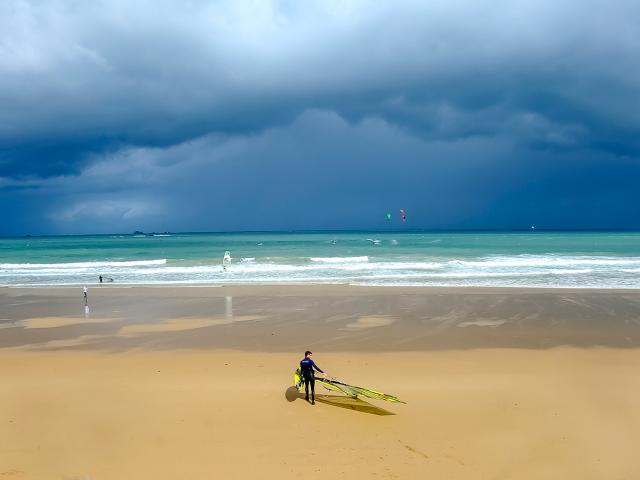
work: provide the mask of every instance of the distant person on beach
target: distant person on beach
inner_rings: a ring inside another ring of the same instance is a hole
[[[102,283],[103,282],[103,278],[101,274],[99,277],[99,283]]]
[[[309,401],[309,387],[311,384],[311,405],[315,404],[315,376],[314,369],[320,373],[324,373],[314,362],[310,357],[313,353],[310,351],[305,351],[305,358],[300,362],[300,366],[301,374],[303,378],[305,385],[305,397],[306,401]]]
[[[88,301],[88,290],[86,286],[84,286],[83,289],[83,294],[85,305],[87,305]]]

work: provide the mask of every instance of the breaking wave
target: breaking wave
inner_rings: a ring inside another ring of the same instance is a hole
[[[114,261],[78,262],[54,263],[0,263],[0,269],[12,269],[16,270],[21,269],[48,269],[52,268],[57,269],[84,268],[117,267],[139,267],[146,266],[163,265],[167,263],[167,259],[156,259],[158,260]]]
[[[404,256],[387,254],[387,256],[284,257],[242,257],[224,269],[217,258],[182,260],[155,259],[151,260],[105,260],[86,262],[48,263],[0,263],[0,285],[13,286],[79,285],[96,283],[100,274],[113,279],[113,285],[174,284],[205,284],[306,283],[374,285],[491,286],[505,287],[640,288],[640,257],[624,257],[585,255],[496,255],[456,258],[412,254]]]
[[[311,262],[326,263],[356,263],[369,262],[369,256],[357,256],[355,257],[310,257]]]

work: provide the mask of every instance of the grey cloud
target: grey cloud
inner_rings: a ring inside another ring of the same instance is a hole
[[[243,2],[80,2],[76,3],[8,1],[0,7],[0,176],[41,175],[78,172],[98,153],[119,151],[123,147],[167,147],[209,134],[242,135],[288,124],[308,108],[333,110],[353,122],[376,116],[431,140],[477,136],[497,136],[545,148],[583,146],[624,154],[637,154],[639,79],[639,8],[637,2],[553,2],[549,0],[530,4],[471,2],[304,2],[247,3]]]

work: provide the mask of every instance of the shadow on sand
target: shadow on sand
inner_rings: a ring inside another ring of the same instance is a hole
[[[347,409],[354,410],[359,412],[383,416],[390,415],[395,415],[395,413],[389,411],[371,404],[358,398],[354,398],[345,396],[316,394],[315,398],[316,402]],[[285,395],[286,398],[290,403],[298,399],[304,399],[304,393],[298,391],[294,386],[287,388]]]

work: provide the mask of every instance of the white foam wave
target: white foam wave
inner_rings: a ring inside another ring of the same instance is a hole
[[[478,260],[453,260],[447,263],[451,265],[480,268],[532,267],[581,266],[609,266],[632,265],[640,265],[640,258],[634,257],[601,257],[579,256],[532,256],[524,255],[515,257],[488,257]]]
[[[547,273],[555,275],[567,275],[586,274],[591,273],[595,270],[591,269],[551,269],[547,271]]]
[[[33,263],[20,263],[16,264],[12,263],[4,263],[0,264],[0,269],[10,270],[25,269],[72,269],[83,268],[106,267],[134,267],[160,265],[166,264],[167,260],[165,259],[158,259],[156,260],[128,261],[108,261],[86,262],[52,263],[43,264]]]
[[[312,257],[309,259],[313,262],[326,263],[360,263],[369,261],[369,256],[356,256],[354,257]]]
[[[370,285],[442,285],[572,287],[606,287],[640,288],[640,276],[634,275],[640,272],[640,257],[591,256],[583,255],[497,255],[463,259],[457,259],[428,256],[387,255],[386,257],[367,256],[301,257],[245,257],[227,266],[226,272],[214,258],[195,264],[194,260],[174,259],[168,264],[167,259],[133,260],[114,258],[108,261],[60,263],[0,263],[0,285],[79,285],[97,281],[98,274],[107,275],[120,285],[151,284],[306,283],[350,283]]]
[[[373,272],[384,270],[402,271],[421,270],[431,270],[443,268],[443,264],[432,262],[373,262],[369,263],[363,261],[351,263],[339,263],[323,262],[301,265],[297,265],[277,263],[259,263],[237,264],[227,268],[230,271],[240,271],[245,273],[266,272],[296,272],[313,271],[324,272],[328,274],[335,272]]]

